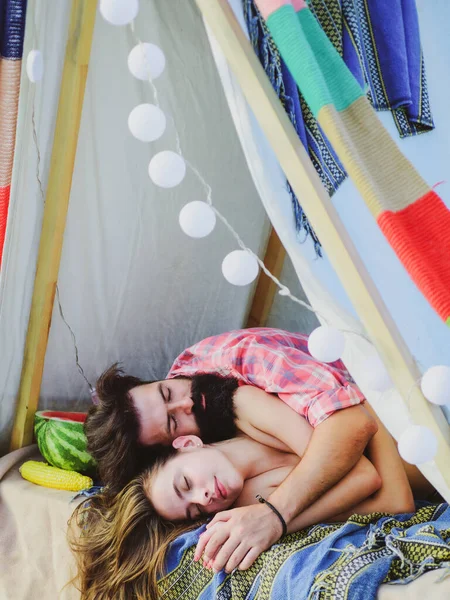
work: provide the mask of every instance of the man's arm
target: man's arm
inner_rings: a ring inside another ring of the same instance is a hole
[[[247,434],[261,442],[285,450],[290,450],[303,457],[299,464],[271,496],[270,501],[282,514],[289,527],[290,522],[350,471],[360,459],[367,443],[376,430],[376,422],[362,407],[358,406],[339,411],[324,422],[312,433],[312,429],[303,418],[277,398],[253,387],[239,389],[234,400],[238,427]],[[260,505],[219,513],[208,527],[212,529],[215,523],[226,520],[226,526],[204,535],[199,543],[196,554],[197,559],[204,550],[208,561],[216,556],[214,567],[220,568],[227,564],[235,551],[233,536],[239,549],[231,563],[239,564],[241,554],[247,554],[241,568],[248,568],[260,553],[277,540],[281,534],[280,522],[268,507]],[[366,496],[356,484],[353,493],[346,490],[345,501],[340,506],[346,505],[345,510],[373,492],[369,487]]]
[[[381,486],[377,492],[353,508],[359,514],[367,514],[375,511],[396,514],[415,512],[415,505],[412,490],[402,461],[393,438],[371,407],[367,405],[367,409],[376,421],[379,429],[367,446],[366,454],[380,476],[381,480]]]
[[[238,390],[235,400],[235,409],[238,428],[262,443],[273,446],[270,440],[276,440],[302,459],[294,470],[270,497],[270,501],[282,514],[287,524],[345,476],[356,464],[360,459],[368,442],[377,430],[376,419],[363,407],[357,406],[338,411],[313,430],[305,420],[283,402],[255,387],[247,386]],[[355,488],[355,499],[348,498],[348,507],[355,505],[360,494]]]
[[[269,500],[279,511],[283,516],[287,524],[345,476],[355,465],[361,457],[368,443],[377,430],[377,423],[362,406],[355,406],[343,410],[339,410],[319,425],[314,431],[304,456],[298,465],[275,492],[270,496]]]

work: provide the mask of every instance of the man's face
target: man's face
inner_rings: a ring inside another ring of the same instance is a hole
[[[233,395],[238,383],[234,378],[224,378],[211,374],[200,374],[191,379],[177,378],[137,386],[129,392],[137,411],[140,425],[139,443],[147,446],[159,444],[170,445],[177,437],[187,435],[199,435],[206,442],[218,441],[235,436],[236,430],[234,423]]]
[[[191,380],[179,378],[155,382],[135,387],[129,392],[138,415],[140,426],[139,442],[143,445],[170,445],[175,438],[184,435],[199,435],[200,431],[193,411],[194,403],[191,394]]]

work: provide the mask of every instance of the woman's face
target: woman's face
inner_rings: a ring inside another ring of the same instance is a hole
[[[224,454],[215,448],[207,447],[187,448],[179,450],[176,456],[170,459],[151,476],[145,484],[145,491],[156,511],[167,520],[195,520],[205,515],[214,514],[219,511],[225,510],[233,504],[241,493],[244,483],[243,478]]]

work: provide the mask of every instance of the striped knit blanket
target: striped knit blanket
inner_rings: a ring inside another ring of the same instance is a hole
[[[285,62],[310,108],[387,239],[412,278],[441,318],[450,326],[450,262],[447,257],[450,252],[450,213],[441,199],[426,183],[402,153],[380,122],[360,85],[321,28],[304,0],[255,0],[258,7]]]
[[[0,5],[0,266],[2,257],[6,228],[9,207],[10,191],[13,163],[17,120],[23,45],[27,0],[1,0]]]

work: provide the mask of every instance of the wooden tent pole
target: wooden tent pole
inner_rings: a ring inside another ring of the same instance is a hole
[[[278,288],[275,283],[261,270],[258,280],[246,324],[246,328],[259,327],[263,327],[266,325],[274,300]],[[275,230],[272,227],[263,262],[267,268],[275,277],[280,278],[286,256],[286,252]]]
[[[61,85],[43,219],[31,307],[26,340],[18,400],[11,441],[11,451],[32,443],[34,414],[37,409],[59,268],[80,125],[97,5],[94,0],[73,0]]]
[[[295,193],[301,199],[302,205],[361,320],[386,365],[397,388],[406,402],[415,422],[426,426],[433,430],[438,439],[438,451],[434,462],[450,488],[450,429],[440,410],[426,401],[417,384],[420,373],[399,331],[330,200],[297,134],[272,87],[249,42],[241,28],[227,0],[196,0],[198,6],[218,42],[244,93]]]

